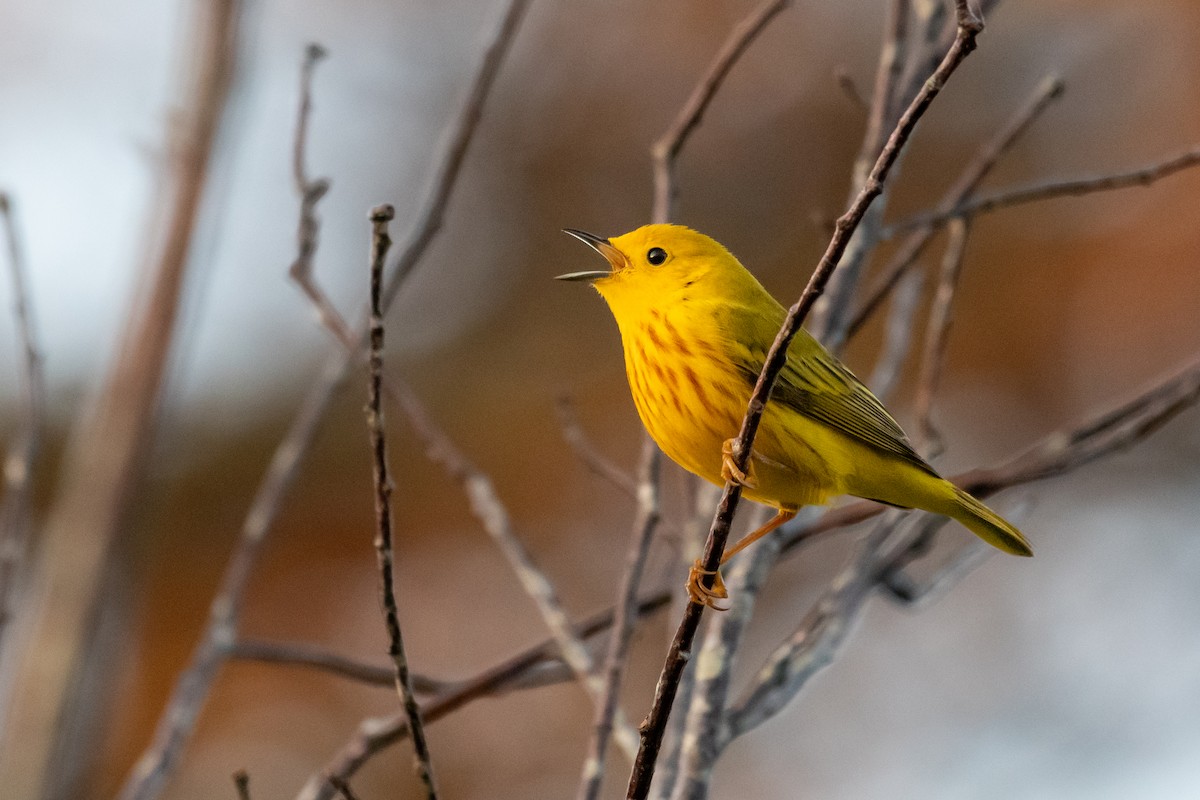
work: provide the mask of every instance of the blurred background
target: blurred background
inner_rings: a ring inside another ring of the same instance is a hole
[[[93,702],[98,735],[85,777],[86,796],[112,796],[148,740],[178,671],[185,666],[250,498],[301,396],[334,346],[285,272],[294,257],[298,207],[290,162],[304,46],[314,40],[330,51],[316,75],[308,169],[333,181],[322,206],[318,274],[345,315],[355,318],[365,298],[370,206],[394,203],[396,240],[411,226],[452,120],[504,9],[497,2],[261,2],[248,5],[229,115],[221,127],[193,243],[161,417],[119,546],[112,680]],[[994,557],[939,601],[916,612],[874,600],[839,658],[785,713],[733,745],[716,768],[714,797],[1176,798],[1200,793],[1200,412],[1188,411],[1133,451],[995,501],[1002,513],[1025,507],[1020,523],[1038,550],[1032,562]],[[627,392],[616,327],[594,292],[549,278],[596,265],[593,255],[558,231],[564,226],[617,235],[650,219],[650,150],[750,1],[534,3],[499,74],[440,236],[388,316],[389,368],[411,383],[452,438],[492,477],[520,533],[576,617],[611,603],[630,532],[632,502],[584,468],[563,441],[553,403],[569,392],[584,427],[614,461],[633,469],[642,434]],[[0,183],[20,212],[49,389],[50,433],[35,487],[39,521],[54,506],[63,451],[108,368],[136,291],[164,148],[191,55],[193,3],[61,0],[37,4],[0,0]],[[982,217],[973,228],[938,413],[949,448],[937,465],[948,472],[999,462],[1049,432],[1127,399],[1200,353],[1200,172],[1185,172],[1148,187],[1041,203]],[[1138,167],[1200,143],[1200,6],[1188,0],[1007,0],[989,19],[979,47],[931,109],[894,184],[889,220],[926,208],[1048,72],[1061,74],[1068,90],[992,173],[990,188]],[[803,0],[777,18],[732,73],[680,160],[678,219],[723,241],[785,304],[797,297],[829,238],[822,222],[841,214],[865,117],[832,78],[839,67],[869,91],[887,4],[874,0]],[[368,662],[386,660],[378,607],[363,375],[355,374],[332,406],[251,582],[242,629],[248,635],[319,643]],[[417,672],[448,679],[464,678],[546,636],[529,600],[450,482],[393,412],[390,445],[396,485],[399,596],[409,655]],[[234,662],[225,667],[165,798],[233,797],[229,774],[247,768],[256,798],[291,796],[367,716],[392,713],[394,693],[295,668]],[[430,728],[431,746],[446,797],[564,797],[573,793],[590,731],[591,704],[576,684],[481,700]],[[788,559],[774,575],[739,667],[744,682],[837,570],[853,540],[841,535]],[[631,720],[644,714],[675,617],[658,615],[641,627],[624,698]],[[0,320],[0,436],[7,442],[18,424],[18,341],[8,312]],[[404,745],[374,760],[354,783],[360,797],[382,797],[410,778]],[[667,540],[657,543],[648,583],[677,586],[684,575]],[[849,347],[850,368],[869,375],[881,333],[876,323]],[[680,516],[683,480],[673,467],[665,475],[667,515]],[[620,796],[628,766],[615,751],[606,796]],[[911,377],[891,403],[902,423],[910,422]]]

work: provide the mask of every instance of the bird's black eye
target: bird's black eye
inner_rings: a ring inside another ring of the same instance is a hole
[[[657,266],[662,264],[667,260],[668,256],[667,252],[661,248],[656,247],[650,249],[647,253],[646,257],[648,262],[652,265]]]

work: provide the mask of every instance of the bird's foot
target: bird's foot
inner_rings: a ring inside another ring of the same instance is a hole
[[[746,488],[753,488],[757,487],[757,482],[750,473],[752,468],[748,465],[746,472],[737,467],[733,454],[734,439],[728,439],[723,442],[722,449],[722,463],[721,474],[723,479]]]
[[[711,571],[704,569],[702,561],[698,558],[691,568],[686,586],[691,602],[720,611],[728,610],[731,605],[727,602],[728,592],[718,569]],[[702,579],[707,576],[713,576],[713,584],[710,588],[703,585]]]

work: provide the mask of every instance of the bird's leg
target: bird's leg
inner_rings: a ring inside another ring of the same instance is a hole
[[[714,571],[704,570],[702,560],[697,559],[691,568],[686,586],[691,601],[718,610],[727,610],[729,606],[718,603],[728,598],[728,592],[718,570]],[[795,509],[779,509],[776,515],[765,524],[739,541],[725,553],[720,563],[725,564],[733,555],[795,517],[797,513]],[[702,577],[713,575],[713,587],[707,587],[702,584]]]
[[[798,512],[794,509],[779,509],[774,517],[765,524],[740,540],[731,548],[725,551],[721,562],[722,566],[734,555],[764,536],[795,517]]]
[[[728,439],[723,442],[722,449],[722,460],[721,475],[724,480],[748,488],[755,488],[757,483],[752,474],[752,464],[748,462],[746,471],[739,469],[733,456],[734,439]]]

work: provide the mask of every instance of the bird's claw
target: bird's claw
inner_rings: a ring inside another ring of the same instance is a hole
[[[753,488],[757,487],[757,481],[749,474],[750,468],[745,471],[741,470],[737,465],[733,455],[734,439],[728,439],[723,442],[722,449],[722,460],[721,475],[724,480],[746,488]]]
[[[721,576],[719,570],[705,570],[701,560],[697,559],[691,568],[686,586],[691,602],[720,611],[728,610],[730,606],[726,601],[728,597],[728,592]],[[702,579],[707,576],[713,576],[713,584],[710,588],[703,585]]]

